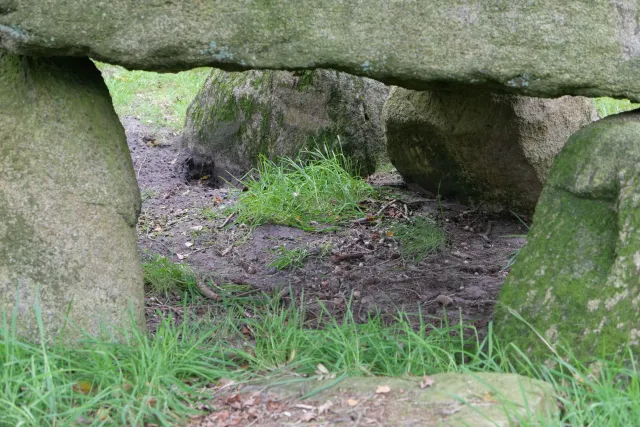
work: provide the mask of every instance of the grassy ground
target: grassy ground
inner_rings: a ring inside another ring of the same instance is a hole
[[[129,71],[121,67],[102,63],[96,63],[101,71],[111,94],[116,111],[119,116],[134,116],[142,121],[155,127],[168,127],[175,131],[180,131],[183,127],[187,109],[211,71],[208,67],[177,73],[169,73],[163,74],[141,71]]]
[[[89,337],[80,345],[28,343],[15,336],[15,319],[5,314],[0,320],[0,425],[56,426],[61,425],[173,425],[197,413],[201,403],[210,397],[209,387],[224,378],[242,381],[293,374],[314,376],[319,363],[336,375],[421,375],[439,372],[517,372],[552,383],[563,412],[560,420],[530,420],[530,424],[556,426],[618,426],[637,425],[640,418],[640,383],[634,355],[629,352],[585,366],[569,357],[557,358],[555,368],[533,365],[518,348],[496,341],[491,332],[482,340],[471,326],[428,325],[418,313],[399,313],[390,325],[373,316],[364,324],[356,322],[349,308],[341,319],[327,315],[311,320],[305,316],[304,300],[285,305],[276,297],[218,284],[221,301],[214,303],[200,296],[193,271],[155,256],[143,266],[148,294],[159,300],[180,295],[182,317],[176,321],[167,312],[154,334],[134,329],[122,344],[104,342]],[[321,163],[289,162],[285,169],[267,161],[261,165],[261,179],[248,179],[242,209],[236,212],[241,221],[254,225],[269,222],[300,226],[307,229],[360,216],[359,204],[371,194],[372,189],[342,172],[339,158],[326,157]],[[134,72],[99,63],[113,97],[118,114],[136,116],[147,123],[181,129],[186,108],[208,74],[206,69],[177,74]],[[431,223],[420,226],[434,244],[416,249],[411,230],[396,230],[399,240],[404,238],[409,257],[418,257],[444,243],[444,238]],[[278,252],[275,267],[288,268],[304,261],[305,253]],[[632,106],[628,103],[602,99],[595,102],[602,117]]]
[[[422,320],[416,328],[410,318],[417,315],[399,312],[394,323],[387,325],[374,316],[365,324],[356,324],[350,310],[340,320],[326,316],[309,321],[305,316],[302,302],[286,305],[268,295],[243,296],[230,290],[219,303],[212,304],[184,290],[184,284],[191,282],[192,273],[182,266],[171,270],[163,259],[156,258],[145,265],[146,282],[153,283],[162,275],[164,284],[173,283],[173,289],[163,286],[162,291],[183,293],[186,321],[178,324],[168,315],[152,337],[144,331],[134,331],[125,343],[113,344],[89,338],[78,347],[48,346],[21,341],[14,336],[11,319],[5,319],[0,330],[0,425],[65,425],[73,423],[92,425],[141,425],[145,423],[172,425],[198,412],[196,408],[210,396],[210,387],[222,378],[240,381],[290,374],[314,376],[319,364],[337,375],[421,375],[442,372],[517,372],[550,382],[563,409],[562,420],[530,420],[532,425],[614,426],[635,425],[640,418],[640,383],[632,353],[601,361],[589,367],[557,359],[557,368],[532,365],[518,349],[496,341],[491,334],[481,341],[471,326],[429,325]],[[209,305],[208,315],[196,317],[190,307]]]

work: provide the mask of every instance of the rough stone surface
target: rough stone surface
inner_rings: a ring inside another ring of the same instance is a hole
[[[391,161],[406,181],[418,185],[431,192],[454,197],[468,204],[483,202],[498,209],[506,207],[522,212],[533,212],[552,161],[571,134],[597,118],[593,101],[587,98],[566,96],[556,99],[544,99],[477,91],[432,91],[418,92],[394,87],[385,108],[383,118],[386,129],[388,152]]]
[[[327,0],[320,2],[299,2],[172,0],[110,0],[0,0],[0,47],[22,54],[88,56],[133,68],[154,70],[183,69],[206,65],[228,67],[286,69],[331,68],[417,89],[429,86],[472,84],[505,89],[519,94],[554,96],[569,94],[591,96],[610,95],[640,100],[640,81],[637,70],[640,65],[640,39],[636,30],[639,5],[635,0],[560,1],[556,0],[474,1],[391,1],[367,3],[357,0]]]
[[[296,157],[302,149],[339,143],[343,153],[353,161],[364,175],[372,173],[381,159],[386,158],[386,147],[380,114],[389,91],[388,87],[377,81],[330,70],[305,71],[301,73],[272,71],[227,72],[215,69],[188,110],[183,142],[189,156],[192,172],[228,179],[242,176],[256,165],[260,154],[272,159],[281,156]]]
[[[60,333],[67,316],[77,326],[94,335],[99,334],[101,325],[124,328],[130,324],[130,306],[137,322],[144,327],[142,273],[136,247],[135,226],[140,207],[140,197],[123,129],[113,109],[110,96],[98,70],[88,59],[61,58],[45,59],[26,58],[0,52],[0,311],[17,312],[18,333],[34,339],[39,335],[33,308],[38,299],[43,319],[45,337],[52,338]],[[76,328],[66,325],[65,339],[75,339],[81,335]]]
[[[382,426],[511,426],[536,424],[542,420],[557,421],[558,409],[551,384],[516,375],[487,373],[467,374],[444,373],[430,376],[431,387],[420,388],[421,379],[409,379],[382,377],[348,378],[304,401],[305,404],[319,406],[328,402],[333,402],[332,411],[344,418],[344,414],[354,410],[363,412],[368,417],[374,417],[378,414],[382,415]],[[291,384],[268,387],[266,383],[242,388],[240,392],[252,395],[268,390],[272,393],[288,398],[302,396],[326,385],[317,381],[307,382],[291,382]],[[389,391],[385,393],[375,393],[379,386],[387,386]],[[346,405],[348,399],[361,403],[354,408]],[[265,419],[265,425],[280,425],[278,420],[270,424]],[[326,415],[326,421],[340,423]]]
[[[560,344],[568,345],[578,358],[585,361],[603,354],[611,355],[623,350],[629,341],[638,353],[640,336],[640,174],[640,112],[630,112],[604,119],[590,125],[573,135],[554,163],[537,208],[527,244],[522,250],[512,271],[507,278],[500,295],[495,317],[495,332],[507,342],[514,342],[536,359],[543,359],[551,356],[546,346],[529,327],[509,314],[507,306],[516,311],[553,346]]]

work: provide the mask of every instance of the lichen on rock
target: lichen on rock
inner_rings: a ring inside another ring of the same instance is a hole
[[[500,338],[517,344],[535,359],[547,359],[551,354],[536,332],[547,338],[550,345],[569,348],[578,359],[586,361],[603,354],[615,354],[624,350],[629,342],[637,351],[640,326],[640,147],[640,112],[631,112],[612,116],[587,126],[572,136],[555,161],[538,204],[527,244],[520,253],[518,260],[503,286],[495,316],[495,329]],[[530,326],[514,318],[509,312],[509,308],[518,313]]]
[[[36,341],[40,336],[34,305],[39,304],[46,339],[53,339],[63,332],[65,341],[83,337],[83,331],[96,337],[105,331],[116,337],[132,326],[144,327],[144,307],[142,273],[137,251],[135,229],[141,201],[123,128],[113,108],[108,91],[96,66],[88,58],[29,58],[0,52],[0,313],[17,316],[17,334]]]
[[[214,69],[188,110],[183,142],[188,154],[191,172],[197,175],[210,175],[227,180],[241,177],[257,164],[260,154],[274,160],[279,156],[296,157],[300,150],[327,147],[341,150],[357,167],[362,174],[372,173],[380,161],[387,156],[380,116],[389,89],[381,83],[331,70],[308,70],[301,72],[271,71],[228,72]]]

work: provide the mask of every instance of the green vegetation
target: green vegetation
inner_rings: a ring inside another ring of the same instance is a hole
[[[419,217],[415,219],[410,223],[402,223],[394,225],[391,229],[394,239],[400,243],[399,250],[402,258],[406,261],[418,263],[426,256],[434,253],[443,248],[446,244],[446,236],[444,230],[434,221],[428,218]]]
[[[595,107],[601,119],[607,116],[616,114],[635,109],[640,107],[640,104],[633,103],[627,99],[616,99],[605,97],[594,99]]]
[[[179,327],[169,318],[162,323],[153,337],[142,331],[134,331],[126,342],[119,344],[103,342],[88,337],[81,346],[67,347],[58,344],[50,347],[20,341],[14,335],[14,329],[6,317],[0,327],[0,425],[6,426],[109,425],[123,425],[140,426],[151,420],[156,423],[166,425],[195,413],[192,403],[197,400],[199,387],[220,376],[232,374],[236,367],[224,361],[220,347],[208,345],[213,333],[195,329],[185,323]]]
[[[268,223],[286,225],[308,230],[319,230],[321,224],[337,224],[364,215],[358,203],[375,194],[373,188],[363,180],[350,174],[350,162],[341,154],[332,153],[327,150],[316,150],[301,153],[305,160],[284,158],[274,162],[262,157],[257,171],[250,172],[242,181],[246,187],[246,191],[239,192],[237,202],[234,208],[237,213],[236,222],[248,224],[251,228]]]
[[[176,131],[181,130],[184,125],[187,109],[204,83],[211,70],[207,68],[201,68],[173,74],[169,73],[164,74],[141,71],[129,71],[122,67],[100,63],[95,63],[102,73],[111,94],[116,112],[120,117],[133,116],[145,123],[157,127],[168,127]]]
[[[207,386],[222,378],[238,380],[263,379],[294,373],[314,381],[318,363],[337,375],[421,375],[442,372],[517,372],[551,383],[564,410],[561,420],[529,420],[531,425],[567,426],[634,425],[640,417],[640,378],[631,352],[586,366],[566,357],[562,359],[550,353],[556,367],[533,366],[519,349],[494,341],[490,328],[487,338],[481,339],[473,327],[461,325],[429,324],[418,314],[398,313],[395,322],[388,324],[376,316],[361,324],[355,321],[350,308],[341,320],[322,315],[310,322],[302,309],[282,304],[263,295],[236,299],[230,293],[219,307],[211,305],[212,315],[195,320],[186,303],[183,307],[187,321],[178,326],[170,317],[165,319],[153,336],[135,330],[126,342],[118,344],[102,342],[88,337],[83,344],[72,348],[57,344],[49,346],[24,342],[15,337],[11,318],[0,325],[0,425],[35,425],[48,426],[78,423],[90,425],[142,425],[146,423],[169,425],[194,414],[198,403],[210,396]]]
[[[506,265],[502,269],[501,271],[505,271],[510,269],[516,262],[522,248],[522,246],[512,252],[510,255]],[[517,214],[512,211],[510,211],[519,221],[526,229],[528,233],[530,229],[529,225],[524,222]],[[500,237],[504,238],[526,238],[528,234],[519,234],[515,235],[504,235]]]
[[[181,264],[174,264],[165,257],[158,255],[154,255],[150,260],[142,264],[144,275],[146,285],[151,293],[167,295],[172,294],[179,294],[185,291],[190,291],[197,292],[197,284],[195,275],[188,266]]]
[[[290,250],[284,247],[279,247],[275,252],[279,255],[267,266],[275,268],[278,270],[289,269],[298,269],[303,267],[305,262],[310,255],[310,253],[307,248],[301,247]]]

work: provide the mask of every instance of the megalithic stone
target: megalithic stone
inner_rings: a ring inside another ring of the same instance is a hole
[[[637,357],[640,346],[640,112],[631,112],[609,117],[586,126],[572,136],[554,162],[537,207],[527,242],[501,290],[495,316],[495,332],[504,343],[514,342],[535,361],[546,361],[552,359],[551,347],[560,353],[567,349],[584,364],[604,355],[621,355],[630,345]]]
[[[41,312],[46,340],[53,340],[63,331],[66,342],[78,339],[84,331],[95,336],[105,332],[117,338],[121,329],[135,325],[144,327],[143,280],[136,244],[135,227],[141,204],[139,192],[123,129],[113,108],[108,90],[94,64],[87,58],[34,58],[17,56],[0,51],[0,311],[17,315],[17,334],[37,340],[39,332],[35,314],[35,304]]]

